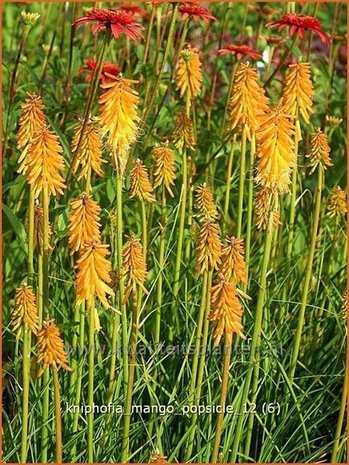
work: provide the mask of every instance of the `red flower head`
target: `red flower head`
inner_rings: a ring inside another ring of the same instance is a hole
[[[139,6],[135,5],[121,5],[117,8],[110,8],[113,10],[119,10],[123,11],[129,15],[138,16],[142,18],[146,16],[147,14],[146,10]]]
[[[102,85],[112,80],[108,75],[118,76],[121,71],[119,67],[114,64],[110,62],[106,61],[103,65],[100,78]],[[86,65],[79,69],[78,74],[83,74],[81,73],[88,72],[85,78],[85,82],[89,82],[91,79],[94,71],[97,65],[97,61],[92,59],[86,59]]]
[[[287,27],[289,27],[289,33],[292,38],[294,34],[298,34],[300,38],[304,38],[304,32],[308,30],[313,32],[319,36],[322,42],[329,43],[329,37],[321,28],[321,24],[319,20],[314,17],[301,14],[289,13],[291,14],[284,14],[280,20],[272,21],[266,25],[272,28],[278,27],[278,32]]]
[[[185,2],[180,5],[178,11],[181,13],[183,21],[184,20],[189,17],[195,21],[199,19],[199,18],[206,22],[210,20],[217,20],[210,12],[207,7],[203,4],[195,1],[196,2]]]
[[[230,54],[234,56],[236,56],[237,60],[241,60],[243,57],[247,57],[253,59],[257,59],[261,57],[262,55],[261,53],[257,51],[252,49],[248,46],[243,44],[230,44],[223,48],[219,50],[218,49],[218,54],[221,55],[225,55]]]
[[[134,18],[132,15],[125,12],[120,9],[111,9],[91,8],[83,17],[76,19],[73,23],[74,27],[86,23],[97,23],[93,28],[93,35],[104,29],[110,29],[113,36],[117,39],[120,35],[124,34],[131,39],[137,41],[142,37],[141,31],[143,28],[140,24],[136,23]]]

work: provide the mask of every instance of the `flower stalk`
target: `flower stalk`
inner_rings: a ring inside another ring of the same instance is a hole
[[[308,301],[308,296],[315,252],[319,229],[320,219],[321,203],[323,184],[324,172],[323,167],[318,166],[317,181],[315,196],[314,212],[312,233],[305,273],[303,284],[300,308],[298,318],[298,322],[296,332],[294,337],[292,354],[289,375],[290,382],[293,383],[295,373],[299,354],[301,339],[304,323],[306,306]]]

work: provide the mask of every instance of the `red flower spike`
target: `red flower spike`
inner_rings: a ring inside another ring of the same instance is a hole
[[[112,63],[106,60],[103,65],[100,78],[102,84],[104,84],[111,81],[110,75],[114,76],[118,76],[121,71],[119,67]],[[90,82],[94,71],[97,65],[97,61],[92,59],[86,59],[86,65],[80,68],[77,75],[87,72],[87,74],[85,78],[85,82]]]
[[[218,49],[218,54],[221,55],[225,55],[230,54],[234,56],[236,56],[237,60],[241,60],[243,57],[247,57],[253,59],[258,59],[262,57],[262,53],[252,49],[248,46],[243,44],[230,44],[223,48],[219,50]]]
[[[178,10],[181,14],[182,21],[188,18],[195,20],[201,19],[205,22],[212,20],[216,20],[216,17],[211,14],[207,7],[203,4],[199,2],[185,2],[180,5]]]
[[[113,36],[116,39],[123,34],[133,40],[138,42],[143,37],[140,31],[144,28],[140,24],[136,23],[134,18],[132,15],[125,12],[120,9],[113,9],[91,8],[83,17],[76,19],[73,23],[74,26],[78,26],[85,23],[98,23],[92,28],[93,34],[97,34],[100,31],[109,28]]]
[[[272,21],[266,25],[271,28],[276,28],[280,31],[289,26],[289,33],[292,38],[294,34],[298,34],[300,38],[304,38],[304,31],[311,31],[319,36],[322,42],[327,43],[330,41],[329,36],[321,28],[321,24],[319,20],[314,17],[301,14],[289,13],[291,14],[284,14],[280,20]]]

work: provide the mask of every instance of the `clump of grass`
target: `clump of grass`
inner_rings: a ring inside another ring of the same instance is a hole
[[[181,3],[170,4],[96,5],[85,11],[79,4],[49,5],[35,3],[19,18],[19,5],[9,4],[4,9],[4,82],[5,133],[4,138],[4,293],[10,297],[4,304],[4,461],[15,462],[215,462],[296,462],[345,461],[344,423],[346,391],[345,332],[342,303],[346,270],[346,216],[344,83],[341,50],[345,36],[345,5],[262,5]]]

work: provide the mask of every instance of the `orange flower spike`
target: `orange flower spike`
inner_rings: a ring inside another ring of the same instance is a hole
[[[271,202],[273,194],[273,190],[269,188],[261,187],[256,191],[255,202],[254,206],[256,214],[256,225],[257,229],[265,230],[267,228],[271,206]],[[273,211],[273,224],[274,228],[279,227],[282,223],[280,220],[280,215],[279,211]]]
[[[43,249],[43,208],[39,206],[35,206],[34,213],[34,250],[38,245],[40,253],[42,253]],[[52,233],[52,232],[50,224],[48,226],[48,234],[49,238],[51,237]],[[49,244],[49,248],[51,248],[50,246]]]
[[[231,109],[230,118],[230,131],[236,129],[241,130],[245,124],[248,139],[251,140],[252,134],[256,132],[260,126],[261,120],[268,110],[268,99],[265,95],[264,89],[259,86],[258,81],[258,75],[256,69],[252,67],[247,63],[240,62],[235,74],[230,105]]]
[[[227,244],[222,251],[222,264],[220,268],[220,272],[224,277],[226,279],[233,282],[235,284],[242,283],[247,284],[247,269],[246,264],[244,258],[244,243],[243,239],[227,236],[226,238]]]
[[[200,93],[202,82],[202,78],[201,63],[198,50],[189,45],[180,53],[176,77],[177,87],[180,91],[181,98],[183,98],[188,90],[191,99],[196,97]]]
[[[194,149],[196,144],[193,133],[192,126],[192,122],[190,118],[186,113],[185,110],[182,110],[176,114],[176,125],[174,134],[175,144],[176,148],[180,150],[184,147]]]
[[[310,163],[311,169],[310,174],[314,172],[318,165],[325,170],[329,167],[333,165],[330,156],[331,149],[329,145],[327,135],[323,133],[321,129],[317,129],[319,130],[311,135],[310,147],[310,153],[305,156],[310,159]]]
[[[72,254],[78,251],[88,243],[92,241],[99,243],[101,242],[100,233],[100,208],[96,201],[93,200],[91,196],[87,194],[83,194],[77,199],[72,201],[71,206],[71,213],[68,226],[68,238],[69,236],[68,244]]]
[[[136,295],[137,284],[141,287],[145,293],[148,293],[144,286],[144,282],[147,276],[147,268],[143,253],[143,249],[140,240],[132,236],[131,236],[124,246],[123,251],[123,264],[122,273],[125,278],[125,286],[124,303],[127,303],[131,294]]]
[[[262,118],[261,125],[257,133],[258,148],[257,153],[258,160],[257,165],[257,174],[256,181],[262,186],[267,188],[274,189],[281,193],[287,192],[290,179],[290,174],[295,162],[293,136],[295,131],[294,126],[289,117],[282,112],[279,106],[274,109],[270,109],[269,113]]]
[[[22,162],[18,170],[19,173],[25,173],[29,184],[33,186],[35,197],[38,197],[43,188],[47,187],[49,194],[53,195],[62,194],[65,187],[64,180],[60,173],[64,167],[64,160],[62,156],[63,150],[55,133],[49,129],[48,125],[45,125],[35,133],[29,146],[26,158]]]
[[[238,297],[236,288],[234,284],[220,275],[217,284],[213,285],[211,289],[211,295],[212,309],[209,318],[214,324],[214,333],[213,337],[214,347],[218,346],[224,332],[230,339],[234,333],[245,339],[243,332],[243,328],[241,321],[243,309]]]
[[[176,178],[175,171],[175,164],[174,153],[172,149],[168,147],[168,143],[164,143],[166,144],[157,145],[153,148],[152,153],[152,157],[154,161],[154,189],[162,185],[164,185],[171,197],[175,197],[171,188],[174,184],[175,178]]]
[[[336,186],[332,191],[329,199],[328,210],[328,216],[331,217],[339,217],[345,215],[347,212],[347,204],[346,195],[344,191],[342,190],[340,186]]]
[[[152,194],[153,188],[150,182],[148,172],[141,159],[137,159],[134,166],[130,171],[131,185],[131,192],[130,197],[136,197],[141,201],[154,202],[156,197]]]
[[[301,114],[305,122],[308,124],[310,123],[310,115],[314,112],[313,107],[313,102],[314,92],[311,79],[310,64],[298,61],[297,63],[291,63],[288,69],[282,102],[283,110],[286,114],[293,116],[297,116],[298,109]]]
[[[197,215],[200,221],[213,221],[218,219],[218,213],[217,208],[214,201],[213,195],[209,187],[204,183],[198,186],[195,191],[196,207],[197,211]]]
[[[17,332],[16,338],[19,338],[21,334],[22,326],[31,330],[35,334],[37,333],[39,321],[38,317],[38,313],[35,300],[35,295],[33,292],[32,287],[24,284],[15,290],[15,303],[11,318],[12,327],[14,332]]]
[[[197,248],[197,264],[198,274],[201,275],[204,271],[208,271],[210,269],[217,269],[221,261],[222,245],[219,234],[220,232],[218,225],[207,220],[202,226],[199,233]]]
[[[107,136],[107,142],[112,154],[112,160],[114,167],[123,173],[127,162],[128,154],[130,147],[136,140],[140,118],[137,113],[137,108],[139,100],[138,93],[130,85],[139,81],[124,79],[120,73],[117,77],[106,73],[108,77],[111,81],[100,86],[106,90],[99,99],[100,107],[100,114],[98,118],[101,128],[101,137]]]
[[[92,170],[99,176],[103,176],[102,164],[107,162],[102,159],[102,154],[103,144],[100,135],[100,129],[94,119],[89,119],[85,127],[80,149],[79,148],[77,163],[73,166],[74,173],[78,170],[79,164],[81,167],[81,171],[78,177],[78,181],[83,178],[86,179],[90,170]],[[81,119],[75,129],[72,141],[72,153],[75,153],[80,139],[81,131],[83,126],[83,122]]]
[[[21,116],[19,122],[19,130],[17,134],[17,149],[23,149],[31,140],[35,132],[42,128],[42,127],[46,122],[46,117],[44,113],[44,105],[40,96],[39,96],[34,93],[33,94],[27,93],[28,97],[25,101],[21,106]]]
[[[43,329],[38,334],[38,353],[37,364],[43,364],[38,374],[38,378],[42,375],[47,367],[50,366],[56,371],[61,367],[68,371],[73,371],[69,366],[67,354],[64,349],[64,344],[59,331],[58,327],[54,324],[54,320],[43,321]]]
[[[113,290],[108,285],[111,281],[111,265],[107,258],[108,253],[108,245],[103,245],[96,241],[92,241],[84,246],[81,250],[75,267],[77,270],[76,280],[77,292],[77,303],[80,304],[85,300],[91,304],[93,301],[96,295],[107,309],[110,306],[107,299],[107,295],[113,296],[114,294]]]

